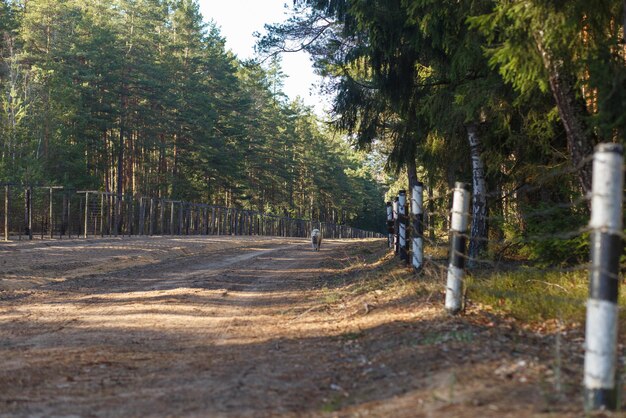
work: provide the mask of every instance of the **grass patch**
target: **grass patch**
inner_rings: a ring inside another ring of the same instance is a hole
[[[332,290],[324,286],[323,290],[324,294],[322,300],[324,304],[328,304],[330,305],[335,304],[340,302],[342,298],[342,295],[336,290]]]
[[[560,319],[567,322],[583,322],[585,317],[585,304],[588,297],[588,273],[584,271],[577,271],[573,272],[528,270],[524,269],[512,272],[497,272],[481,277],[469,277],[467,281],[467,295],[472,301],[492,306],[494,309],[502,311],[520,320],[533,322],[551,319]],[[626,299],[622,296],[620,300],[620,305],[625,306]]]

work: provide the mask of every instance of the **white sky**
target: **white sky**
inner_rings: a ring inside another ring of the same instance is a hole
[[[287,17],[285,5],[293,0],[199,0],[200,9],[205,21],[213,20],[220,29],[221,34],[226,40],[226,47],[231,50],[241,59],[252,58],[254,54],[254,45],[256,40],[253,36],[254,31],[264,33],[264,24],[283,22]],[[319,83],[320,79],[313,72],[312,63],[305,52],[282,54],[282,70],[288,76],[284,81],[284,92],[293,100],[299,95],[306,105],[313,107],[318,115],[322,115],[324,106],[313,83]]]

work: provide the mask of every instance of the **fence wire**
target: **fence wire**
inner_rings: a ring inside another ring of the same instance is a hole
[[[520,193],[539,193],[547,185],[575,175],[579,167],[559,168],[534,179],[532,184],[525,184],[506,191],[491,192],[486,194],[491,211],[484,219],[489,225],[489,235],[473,239],[481,244],[482,250],[474,255],[454,253],[464,259],[468,274],[466,293],[471,295],[473,289],[483,280],[513,275],[519,280],[533,283],[552,289],[544,295],[547,302],[569,304],[582,308],[587,297],[573,296],[566,287],[554,282],[553,278],[560,276],[566,278],[587,278],[594,269],[590,261],[590,240],[593,233],[607,231],[591,228],[588,223],[590,203],[595,194],[591,193],[579,195],[564,193],[565,197],[560,201],[538,202],[531,204],[523,204],[516,200]],[[419,228],[424,232],[420,235],[425,252],[422,274],[438,277],[444,290],[448,270],[451,250],[449,245],[453,189],[442,193],[431,192],[422,202],[424,224]],[[525,287],[505,289],[500,287],[480,286],[480,292],[494,298],[517,302],[528,298]],[[412,243],[415,221],[411,215],[405,218],[407,233],[406,244],[409,250],[407,264],[412,261]],[[472,210],[470,204],[470,211],[466,214],[471,222],[468,232],[460,235],[470,244],[471,236]],[[622,276],[626,271],[626,255],[622,249],[619,269]],[[397,223],[392,245],[399,254]],[[626,230],[614,232],[626,243]],[[581,162],[581,166],[589,163],[594,158],[591,156]],[[626,196],[626,187],[621,192],[623,201]],[[626,210],[621,213],[626,226]],[[622,173],[626,174],[626,168],[622,163]],[[615,274],[602,271],[610,276]]]

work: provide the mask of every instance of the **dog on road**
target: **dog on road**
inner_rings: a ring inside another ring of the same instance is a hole
[[[311,239],[312,247],[314,251],[319,251],[322,239],[322,237],[321,233],[319,229],[313,229],[311,233]]]

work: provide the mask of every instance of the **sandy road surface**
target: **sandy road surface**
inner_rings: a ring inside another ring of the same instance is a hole
[[[319,390],[329,390],[330,382],[315,381],[307,359],[282,350],[283,340],[309,337],[305,323],[301,330],[293,326],[294,317],[308,308],[310,303],[303,291],[312,287],[325,270],[323,266],[345,243],[327,241],[322,253],[312,253],[304,240],[205,238],[192,239],[114,240],[20,243],[4,248],[0,263],[3,267],[0,344],[0,414],[31,416],[101,416],[256,415],[265,411],[275,413],[303,410],[303,397],[319,396]]]
[[[0,245],[0,417],[95,417],[150,416],[158,417],[267,416],[535,416],[542,413],[577,416],[579,407],[571,408],[566,388],[558,398],[550,394],[554,379],[553,337],[523,332],[490,316],[469,312],[460,319],[443,315],[437,295],[416,293],[405,286],[349,283],[355,270],[365,271],[385,253],[381,241],[325,241],[321,252],[312,252],[303,239],[209,237],[187,238],[170,237],[11,243]],[[558,373],[576,382],[580,376],[564,366]]]

